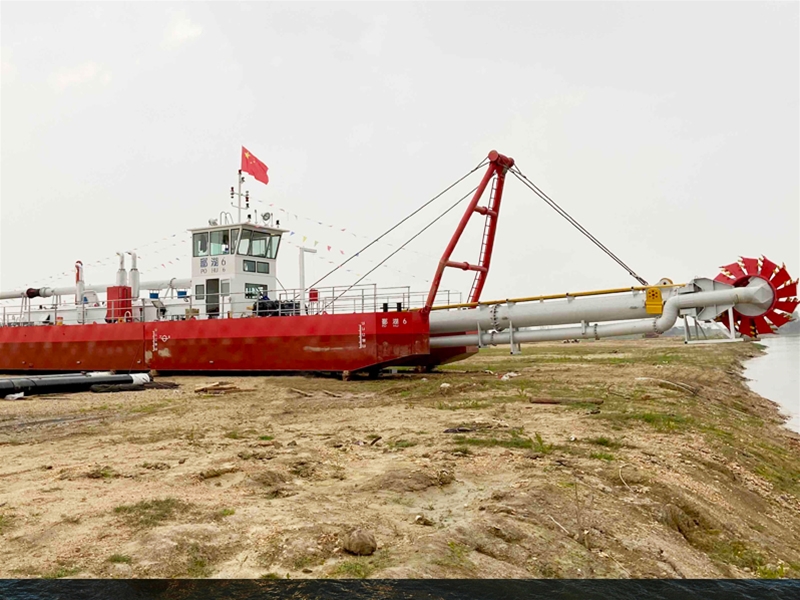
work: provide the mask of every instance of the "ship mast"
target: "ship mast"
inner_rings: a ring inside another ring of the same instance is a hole
[[[231,203],[231,206],[237,208],[237,224],[242,224],[242,208],[245,208],[249,210],[249,191],[245,191],[242,195],[242,183],[245,181],[240,168],[237,175],[237,187],[236,191],[232,186],[230,190],[231,199],[237,198],[237,204]],[[243,195],[245,200],[245,207],[242,206],[242,199]]]

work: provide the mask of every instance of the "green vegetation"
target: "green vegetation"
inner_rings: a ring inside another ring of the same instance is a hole
[[[263,574],[259,577],[259,579],[263,579],[272,580],[282,579],[282,577],[276,573],[272,572],[267,573]]]
[[[229,439],[238,440],[243,438],[244,437],[241,432],[235,429],[233,430],[225,433],[224,436],[225,437]]]
[[[534,438],[533,449],[545,455],[550,454],[553,450],[553,444],[546,444],[540,433],[536,432]]]
[[[333,571],[333,575],[346,578],[364,579],[370,576],[374,570],[372,566],[362,559],[353,559],[339,563]]]
[[[191,509],[191,505],[173,498],[166,498],[158,500],[142,501],[133,505],[122,505],[115,508],[114,513],[120,515],[129,526],[139,528],[146,528],[153,527],[176,517],[177,513],[186,512]]]
[[[44,573],[41,576],[42,579],[57,579],[69,577],[81,571],[81,569],[77,567],[70,568],[65,566],[61,566],[56,569],[52,571]]]
[[[219,510],[214,513],[214,519],[219,520],[226,517],[231,516],[235,514],[235,509],[227,508]]]
[[[450,540],[447,545],[447,550],[437,558],[433,560],[434,564],[452,569],[465,570],[472,570],[476,567],[467,557],[470,550],[467,546]]]
[[[118,478],[119,474],[110,466],[101,466],[97,465],[87,473],[85,477],[92,479],[107,479]]]
[[[130,556],[121,554],[112,554],[107,560],[108,562],[118,564],[129,564],[132,562],[132,558]]]
[[[399,439],[388,443],[389,447],[396,449],[401,449],[416,446],[418,442],[410,440]]]
[[[611,449],[617,449],[623,446],[621,443],[614,441],[606,437],[598,437],[585,440],[592,444],[600,446]]]
[[[611,461],[615,460],[615,458],[612,454],[605,452],[593,452],[590,454],[590,458],[598,459],[602,460]]]
[[[262,441],[271,441],[275,438],[273,436],[269,435],[260,435],[258,439]]]
[[[187,575],[192,578],[208,578],[212,572],[210,568],[208,557],[203,553],[197,544],[192,544],[189,549],[189,555],[186,572]]]

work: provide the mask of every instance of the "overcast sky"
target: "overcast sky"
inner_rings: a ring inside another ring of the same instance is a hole
[[[765,255],[800,275],[800,57],[798,3],[323,3],[73,3],[3,2],[0,6],[2,66],[0,128],[0,290],[70,283],[73,261],[84,260],[88,282],[113,282],[115,250],[140,249],[143,279],[189,276],[188,230],[228,209],[242,144],[269,166],[270,184],[246,181],[259,210],[275,210],[289,242],[317,243],[318,255],[307,259],[307,284],[475,166],[493,148],[514,158],[522,171],[648,281],[717,275],[717,267],[743,256]],[[634,285],[635,281],[512,177],[503,201],[496,249],[483,299]],[[424,289],[462,211],[454,211],[371,277],[371,282]],[[403,242],[477,183],[478,174],[390,238]],[[327,282],[337,285],[353,281],[394,248],[381,243]],[[283,244],[277,274],[286,287],[297,286],[297,248]],[[476,218],[453,259],[476,262],[482,222]],[[468,291],[472,276],[448,271],[442,287]]]

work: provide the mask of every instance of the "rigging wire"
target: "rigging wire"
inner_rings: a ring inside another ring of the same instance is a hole
[[[369,271],[334,298],[322,309],[325,310],[346,293],[364,279],[399,252],[406,246],[432,226],[451,211],[462,202],[476,192],[478,185],[453,204],[442,213],[424,227],[405,242],[396,250],[390,254]]]
[[[390,233],[428,206],[465,179],[484,166],[489,160],[484,158],[477,166],[436,195],[392,227],[388,230],[373,240],[363,248],[338,265],[309,286],[307,287],[314,287],[330,275],[342,267]]]
[[[571,216],[532,182],[520,171],[518,167],[514,166],[510,170],[518,179],[544,201],[559,214],[563,217],[624,269],[643,286],[649,286],[648,282],[641,277],[634,271]]]

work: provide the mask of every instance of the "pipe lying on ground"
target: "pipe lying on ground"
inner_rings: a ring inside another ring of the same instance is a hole
[[[74,393],[89,390],[93,385],[126,384],[135,384],[139,385],[150,382],[149,374],[132,374],[114,375],[102,373],[89,373],[88,374],[60,375],[10,378],[0,379],[0,397],[4,398],[9,395],[22,393],[26,396],[41,394],[62,393]]]

